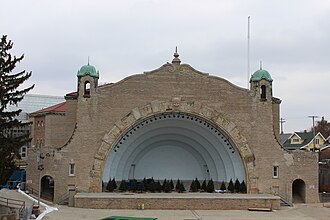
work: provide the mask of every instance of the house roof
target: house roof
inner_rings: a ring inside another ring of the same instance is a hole
[[[285,149],[292,150],[299,149],[305,146],[312,141],[313,137],[313,132],[295,132],[284,142],[283,146]],[[290,139],[295,135],[296,135],[302,139],[304,141],[300,144],[291,144],[291,143]]]
[[[290,133],[282,133],[284,134],[280,134],[280,143],[283,147],[283,144],[287,141],[289,137],[291,137],[292,134]]]
[[[309,132],[296,132],[294,133],[284,142],[283,147],[288,150],[293,150],[300,149],[306,146],[312,142],[313,138],[313,132],[311,131]],[[300,144],[291,144],[291,138],[295,135],[296,135],[301,139],[304,141]],[[316,135],[316,136],[321,135],[319,136],[323,137],[321,133],[319,131]]]
[[[66,112],[66,102],[63,102],[58,104],[42,109],[37,111],[30,114],[30,116],[34,117],[34,116],[46,114],[53,114],[51,113],[55,114],[58,113],[62,114]]]

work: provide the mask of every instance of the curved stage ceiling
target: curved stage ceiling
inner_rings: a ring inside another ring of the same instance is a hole
[[[229,181],[232,177],[233,181],[237,178],[241,181],[246,179],[243,162],[237,149],[227,136],[220,130],[208,121],[200,117],[194,115],[183,113],[164,113],[143,119],[122,136],[120,140],[112,147],[106,162],[103,174],[103,181],[107,181],[114,176],[117,180],[126,179],[140,179],[153,177],[155,179],[171,179],[189,180],[197,178],[200,179],[212,179],[216,181]]]

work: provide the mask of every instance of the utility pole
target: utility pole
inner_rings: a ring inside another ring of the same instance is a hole
[[[315,131],[315,118],[318,118],[318,116],[312,115],[313,116],[309,116],[307,117],[312,118],[313,125],[312,130],[313,128],[313,150],[315,153],[315,134],[316,136]]]
[[[286,122],[284,118],[280,118],[281,130],[281,134],[285,133],[283,131],[283,124]]]

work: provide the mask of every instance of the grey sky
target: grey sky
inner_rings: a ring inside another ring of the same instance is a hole
[[[247,87],[247,17],[251,15],[251,74],[259,68],[259,61],[262,60],[264,69],[268,70],[274,79],[274,95],[282,99],[281,116],[287,120],[283,129],[287,132],[303,130],[311,127],[311,120],[306,116],[311,115],[325,116],[330,121],[330,102],[328,96],[330,77],[330,1],[276,0],[255,1],[239,0],[224,1],[216,0],[123,0],[119,1],[53,0],[11,0],[1,2],[0,25],[0,34],[6,34],[14,43],[13,53],[17,55],[24,53],[26,57],[17,69],[31,70],[34,74],[28,84],[35,83],[36,87],[31,94],[63,95],[76,89],[76,73],[81,66],[87,63],[87,57],[90,56],[90,63],[100,71],[100,82],[115,82],[129,75],[155,69],[167,62],[171,61],[175,46],[177,45],[182,62],[190,64],[197,70],[225,78],[242,87]]]

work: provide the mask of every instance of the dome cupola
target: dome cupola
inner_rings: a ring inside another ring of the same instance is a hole
[[[96,68],[88,63],[88,64],[81,67],[77,74],[77,77],[82,77],[88,75],[92,77],[100,78],[99,77],[99,71],[96,70]]]
[[[255,72],[251,77],[250,82],[255,82],[263,80],[265,80],[269,82],[271,82],[274,80],[271,77],[271,76],[268,71],[264,70],[261,68]]]

